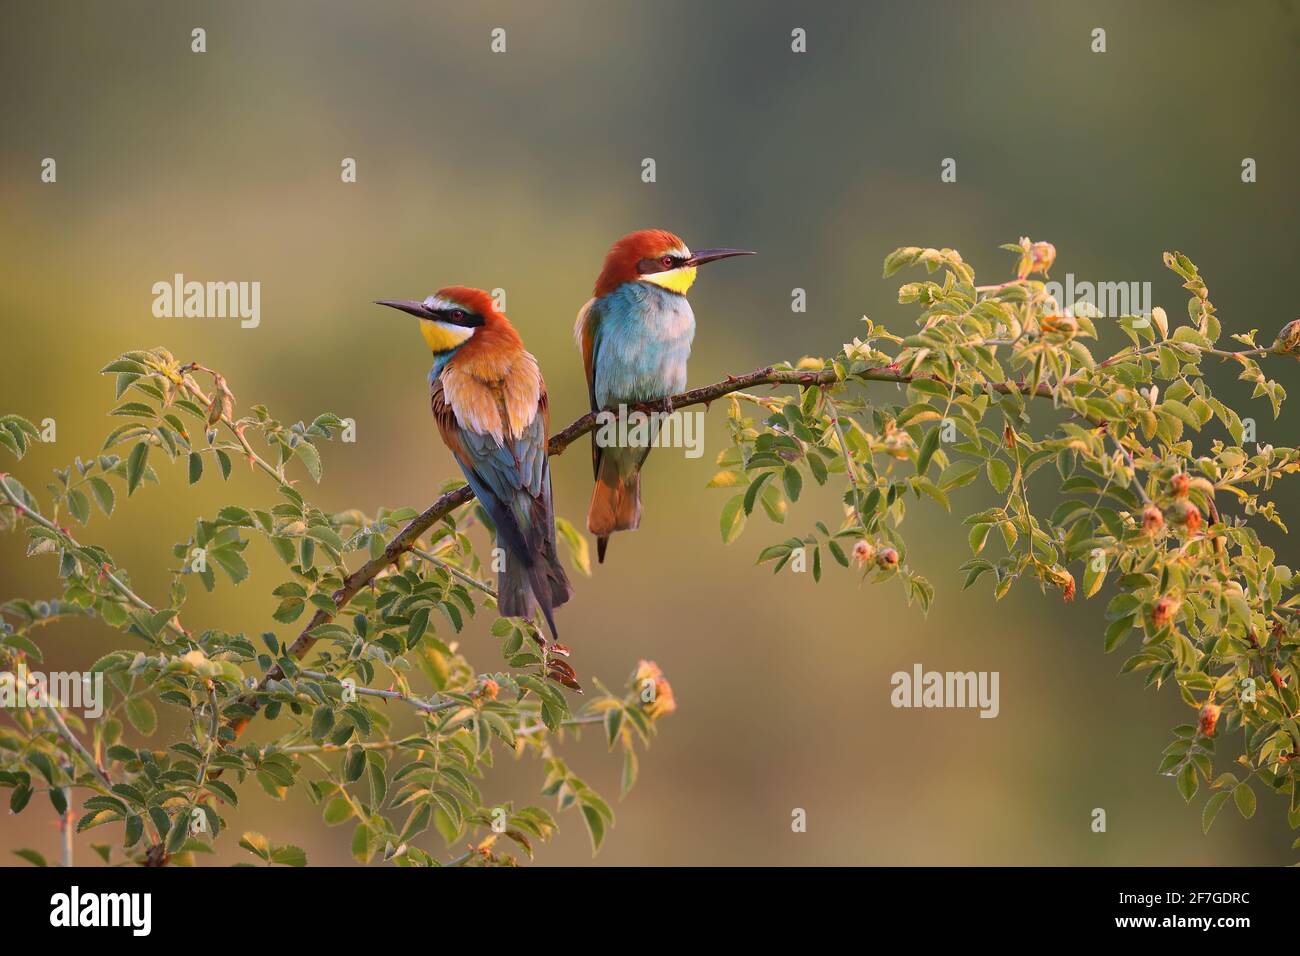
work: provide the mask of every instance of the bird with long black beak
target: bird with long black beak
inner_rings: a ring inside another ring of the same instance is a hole
[[[470,287],[447,287],[423,300],[381,300],[377,302],[415,316],[434,360],[429,379],[432,412],[442,438],[495,527],[497,542],[506,551],[503,569],[498,572],[497,603],[502,616],[530,618],[539,606],[554,639],[557,635],[552,611],[570,599],[571,587],[558,558],[547,442],[549,416],[547,391],[536,359],[524,349],[522,339],[488,292]]]
[[[755,254],[741,249],[709,249],[692,252],[678,236],[660,229],[635,231],[619,239],[607,254],[592,297],[579,311],[574,332],[585,366],[592,411],[660,402],[669,413],[668,399],[686,388],[688,362],[695,331],[694,315],[686,294],[694,283],[699,265],[735,256]],[[597,536],[598,559],[603,562],[611,533],[638,528],[641,515],[639,475],[650,449],[650,442],[613,446],[601,444],[609,430],[593,431],[592,448],[595,485],[588,513],[588,530]],[[620,433],[632,435],[634,430],[619,429]]]

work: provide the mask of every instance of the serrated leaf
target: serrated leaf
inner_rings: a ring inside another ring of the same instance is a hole
[[[725,544],[730,544],[738,537],[743,530],[745,524],[744,501],[744,495],[735,495],[723,507],[720,519],[720,527],[722,539]]]
[[[1256,796],[1253,790],[1248,784],[1243,782],[1233,788],[1232,795],[1234,802],[1242,818],[1250,819],[1256,811]]]
[[[128,497],[137,488],[144,475],[148,457],[149,447],[146,443],[140,442],[134,446],[127,460],[127,487]]]
[[[153,705],[146,699],[139,697],[132,697],[127,699],[125,706],[127,717],[132,726],[143,735],[148,736],[155,731],[157,724],[157,717]]]
[[[247,831],[242,836],[238,845],[264,860],[269,860],[271,856],[271,849],[269,841],[261,834],[254,831]]]
[[[1208,833],[1219,811],[1231,794],[1227,791],[1221,791],[1211,795],[1203,808],[1202,819],[1202,827],[1203,833]]]
[[[106,516],[110,516],[114,510],[115,502],[115,494],[110,484],[100,476],[93,476],[88,479],[93,494],[97,503]]]

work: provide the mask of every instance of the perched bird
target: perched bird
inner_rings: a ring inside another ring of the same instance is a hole
[[[592,410],[615,409],[619,406],[663,402],[667,412],[669,398],[686,387],[688,361],[695,330],[694,314],[685,295],[695,281],[698,266],[716,260],[755,253],[736,249],[708,249],[693,253],[679,237],[667,231],[653,229],[633,232],[619,239],[608,252],[591,299],[579,311],[574,334],[583,355]],[[594,431],[592,444],[595,485],[588,515],[588,530],[597,536],[599,561],[604,561],[609,536],[616,531],[637,529],[640,518],[639,472],[650,450],[649,446],[601,447]]]
[[[474,493],[495,525],[497,541],[507,554],[504,569],[498,573],[497,601],[501,615],[528,618],[540,606],[553,637],[557,637],[552,610],[568,601],[572,590],[558,558],[547,442],[549,411],[545,385],[536,358],[524,349],[521,338],[487,292],[470,287],[446,287],[422,301],[382,300],[376,302],[416,316],[434,359],[429,378],[432,411],[443,440],[454,455]]]

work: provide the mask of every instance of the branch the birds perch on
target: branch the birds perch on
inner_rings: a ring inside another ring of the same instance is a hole
[[[370,560],[346,577],[342,587],[333,593],[334,611],[318,609],[289,647],[289,654],[296,660],[303,660],[317,642],[313,629],[329,622],[368,584],[405,554],[416,550],[420,538],[439,521],[475,498],[468,485],[442,495],[404,527],[388,544],[381,555]],[[661,411],[664,406],[678,409],[701,404],[708,405],[719,398],[757,386],[791,385],[805,388],[831,386],[839,380],[836,368],[803,369],[766,366],[740,376],[728,376],[725,380],[696,388],[674,396],[663,406],[656,404],[638,406],[636,410],[647,412]],[[549,437],[548,451],[551,456],[559,456],[575,441],[598,427],[601,413],[589,412]],[[902,372],[895,365],[887,365],[849,375],[848,379],[906,385],[916,377]],[[1003,394],[1017,393],[1038,398],[1052,398],[1055,391],[1044,382],[1033,388],[1022,382],[987,382],[988,389]],[[263,676],[256,690],[264,690],[270,682],[285,679],[284,671],[277,663]],[[1269,352],[1265,349],[1234,352],[1205,350],[1221,358],[1252,356]],[[251,719],[246,716],[232,720],[230,725],[237,740]],[[255,696],[250,694],[240,701],[255,710],[259,707]]]

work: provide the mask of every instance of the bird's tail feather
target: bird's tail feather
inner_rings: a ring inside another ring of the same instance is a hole
[[[601,459],[588,514],[588,530],[597,536],[598,561],[603,563],[609,536],[615,531],[634,530],[639,526],[641,515],[640,480],[640,466],[645,457],[642,449],[606,449]]]
[[[503,616],[528,618],[540,606],[553,639],[558,638],[552,610],[567,603],[573,590],[558,557],[553,527],[553,519],[539,507],[533,515],[526,534],[528,548],[526,557],[508,552],[503,569],[498,574],[498,611]]]

